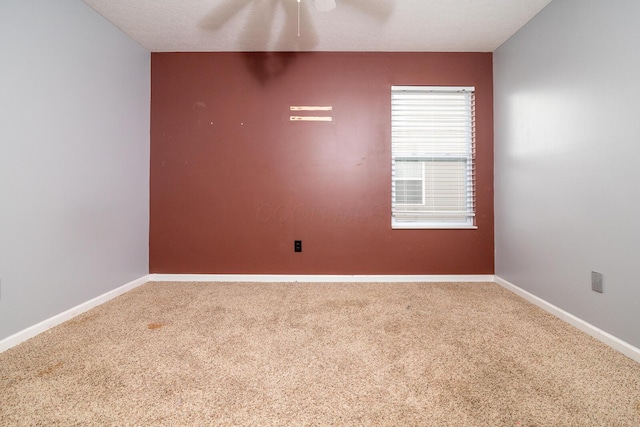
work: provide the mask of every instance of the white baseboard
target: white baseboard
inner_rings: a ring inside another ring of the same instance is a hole
[[[25,329],[0,341],[0,353],[25,341],[45,331],[106,302],[149,281],[149,276],[147,275],[137,279],[115,289],[74,307],[66,311]]]
[[[307,282],[311,283],[324,282],[441,282],[494,282],[494,275],[275,275],[265,274],[261,275],[241,274],[149,274],[149,281],[157,282],[162,281],[191,282]]]
[[[534,295],[497,276],[495,276],[495,283],[516,294],[528,301],[566,322],[605,344],[622,353],[640,364],[640,349],[604,331],[585,321]]]

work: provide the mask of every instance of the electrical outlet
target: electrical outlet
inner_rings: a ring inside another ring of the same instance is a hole
[[[599,293],[603,293],[603,274],[596,272],[592,271],[591,276],[591,280],[592,290]]]
[[[295,240],[294,243],[294,252],[302,252],[302,241],[300,240]]]

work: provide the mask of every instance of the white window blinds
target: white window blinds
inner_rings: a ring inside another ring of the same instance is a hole
[[[392,86],[392,224],[393,228],[469,228],[474,226],[475,208],[475,136],[474,87],[404,86]]]

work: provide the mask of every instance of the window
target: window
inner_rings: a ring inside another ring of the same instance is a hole
[[[475,228],[475,138],[474,87],[404,86],[392,86],[391,108],[392,118],[392,228]]]

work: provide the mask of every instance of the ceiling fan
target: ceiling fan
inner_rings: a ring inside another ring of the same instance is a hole
[[[312,8],[306,7],[312,0],[208,0],[216,5],[199,23],[200,28],[207,31],[217,32],[243,12],[245,21],[243,29],[235,38],[241,51],[246,52],[245,59],[249,69],[259,82],[263,84],[285,72],[288,67],[296,57],[297,52],[310,50],[319,42],[309,9],[313,9],[319,12],[329,12],[337,9],[337,2],[344,13],[355,10],[381,22],[385,21],[393,11],[393,0],[313,0]],[[273,24],[277,11],[284,12],[284,25],[276,28]],[[256,41],[264,45],[264,50],[255,49]],[[268,46],[269,41],[274,40],[275,35],[275,47]],[[243,49],[244,44],[252,46],[252,50]],[[294,37],[297,29],[298,37]]]
[[[265,50],[292,51],[309,50],[318,43],[318,36],[314,28],[311,10],[318,12],[340,12],[341,16],[355,10],[364,15],[382,22],[390,16],[393,10],[393,0],[312,0],[256,0],[207,0],[216,6],[199,23],[200,28],[207,31],[218,31],[242,13],[245,17],[245,23],[243,29],[235,39],[238,43],[240,50],[244,50],[243,44],[254,46],[255,51],[256,40],[265,45]],[[284,11],[284,26],[274,26],[273,23],[281,11]],[[276,42],[276,47],[267,47],[268,43],[276,33],[280,35]],[[296,32],[300,33],[299,37],[295,37]],[[293,40],[290,35],[295,35]]]

